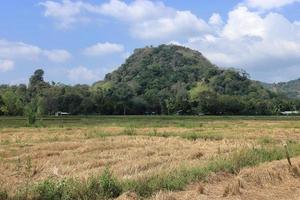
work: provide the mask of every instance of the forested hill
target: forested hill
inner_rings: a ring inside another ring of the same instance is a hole
[[[250,80],[246,72],[234,69],[222,69],[214,65],[209,61],[199,52],[184,47],[173,45],[161,45],[158,47],[148,47],[136,50],[118,70],[106,75],[105,80],[94,84],[93,88],[105,91],[111,91],[120,99],[124,102],[131,102],[124,107],[124,112],[140,114],[147,112],[151,112],[168,114],[181,113],[187,114],[192,113],[227,114],[267,114],[276,113],[282,109],[288,109],[290,104],[283,98],[279,98],[276,94],[264,88],[258,83]],[[275,106],[275,102],[279,102]]]
[[[197,88],[203,90],[210,90],[215,91],[221,94],[238,95],[244,95],[249,93],[249,87],[256,87],[247,77],[247,73],[230,70],[223,70],[210,63],[201,53],[180,46],[170,45],[162,45],[156,48],[151,48],[137,49],[133,55],[129,57],[125,64],[124,64],[117,70],[110,74],[106,75],[105,82],[111,83],[115,85],[121,85],[121,87],[128,85],[134,94],[139,95],[156,94],[162,97],[169,96],[183,90],[187,92]],[[257,90],[262,89],[257,86]]]
[[[0,115],[52,115],[56,112],[60,111],[72,114],[200,114],[235,114],[256,115],[277,114],[281,111],[300,109],[300,102],[296,99],[289,99],[275,93],[263,87],[260,83],[250,80],[246,72],[240,70],[219,68],[211,63],[200,53],[184,47],[172,45],[161,45],[157,47],[148,47],[136,50],[118,70],[106,75],[105,79],[92,85],[76,85],[72,86],[45,81],[43,77],[44,73],[42,69],[36,70],[29,80],[29,86],[23,84],[14,86],[0,85]]]
[[[265,83],[261,83],[265,88],[277,93],[282,94],[290,98],[300,98],[300,79],[296,79],[298,80],[287,81],[289,82],[283,82],[271,84]]]

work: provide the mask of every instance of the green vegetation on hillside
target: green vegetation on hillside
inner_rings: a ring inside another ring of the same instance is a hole
[[[118,70],[106,75],[105,80],[97,82],[91,86],[85,85],[70,86],[52,82],[51,84],[45,81],[43,77],[44,73],[41,69],[35,71],[31,77],[28,86],[24,85],[11,86],[5,85],[0,85],[0,115],[15,116],[27,114],[29,123],[33,123],[38,116],[47,115],[52,115],[59,111],[66,112],[73,115],[84,114],[187,114],[225,114],[262,115],[277,114],[285,110],[300,110],[300,100],[292,100],[266,89],[256,82],[249,79],[246,72],[233,69],[222,69],[212,64],[200,53],[184,47],[172,45],[161,45],[157,47],[148,47],[136,50]]]
[[[290,98],[299,98],[300,96],[300,79],[296,79],[298,80],[294,80],[286,82],[282,82],[274,84],[261,83],[264,87],[270,90],[275,92],[286,96]]]

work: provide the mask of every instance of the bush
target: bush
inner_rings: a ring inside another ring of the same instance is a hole
[[[0,189],[0,200],[7,200],[9,198],[8,195],[7,191],[2,189]]]
[[[35,191],[36,195],[34,199],[39,200],[51,200],[49,199],[56,200],[61,199],[63,190],[62,185],[64,184],[60,184],[56,181],[52,180],[49,179],[41,183],[36,186]]]
[[[31,125],[35,124],[37,116],[36,107],[34,104],[35,103],[31,103],[27,105],[25,110],[25,114],[27,118],[29,126],[30,125]]]
[[[275,144],[276,143],[276,139],[275,141],[272,137],[268,136],[262,136],[264,137],[260,137],[258,140],[259,143],[262,144]]]
[[[84,188],[82,184],[78,181],[74,179],[62,180],[63,181],[57,180],[49,179],[37,185],[34,190],[34,200],[68,200],[79,199],[79,198],[82,194],[84,190]]]
[[[220,140],[224,139],[222,135],[214,133],[199,133],[191,132],[193,133],[188,133],[182,136],[182,138],[183,138],[194,141],[198,139],[211,140]]]
[[[113,177],[108,168],[106,168],[103,173],[100,177],[100,182],[101,190],[103,193],[105,197],[111,198],[115,198],[119,196],[122,192],[122,190],[121,186],[117,180],[117,179]]]
[[[133,127],[129,127],[129,128],[124,129],[121,135],[126,135],[131,136],[136,135],[136,131]]]

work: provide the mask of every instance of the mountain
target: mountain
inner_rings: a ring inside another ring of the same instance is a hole
[[[300,79],[296,79],[298,80],[287,81],[289,82],[283,82],[271,84],[265,83],[261,83],[261,85],[267,89],[268,89],[279,94],[281,94],[287,96],[287,97],[295,99],[296,98],[300,98]]]
[[[133,54],[116,70],[106,75],[104,81],[97,82],[93,86],[94,91],[98,89],[110,94],[112,101],[117,98],[124,111],[137,114],[136,109],[142,112],[150,112],[171,114],[172,113],[184,113],[203,112],[213,114],[222,113],[226,113],[230,114],[247,112],[255,114],[269,109],[267,102],[277,97],[274,93],[263,87],[258,83],[249,79],[247,73],[241,70],[220,68],[213,64],[199,52],[185,47],[174,45],[161,45],[157,47],[148,47],[135,50]]]
[[[97,83],[102,87],[107,87],[108,85],[125,84],[129,86],[135,94],[140,95],[145,94],[152,90],[158,91],[167,90],[169,91],[177,87],[183,87],[191,91],[198,89],[215,91],[220,94],[237,95],[246,95],[253,91],[251,90],[260,90],[269,93],[255,82],[248,79],[247,73],[241,70],[231,69],[223,69],[214,65],[199,52],[185,47],[173,45],[161,45],[157,47],[148,47],[135,50],[133,55],[131,55],[121,67],[115,71],[106,75],[104,81]]]

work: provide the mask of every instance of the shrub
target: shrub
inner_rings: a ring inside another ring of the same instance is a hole
[[[136,135],[136,130],[132,127],[128,127],[130,128],[126,128],[123,130],[121,135],[126,135],[131,136]]]
[[[26,113],[27,118],[29,126],[30,125],[31,125],[35,124],[36,120],[36,113],[34,111],[30,110],[29,109]]]
[[[115,198],[119,196],[122,192],[122,190],[121,186],[117,180],[117,179],[113,177],[108,168],[106,168],[103,173],[100,177],[100,182],[101,190],[103,193],[105,197],[111,198]]]
[[[63,190],[62,185],[64,184],[60,184],[56,181],[52,180],[49,179],[37,185],[35,189],[35,193],[36,195],[34,199],[39,200],[61,199],[62,194]]]
[[[260,137],[258,140],[259,143],[262,144],[275,144],[276,142],[274,139],[268,136],[262,136],[264,137]]]
[[[8,198],[8,194],[6,190],[0,189],[0,200],[7,200]]]
[[[198,139],[211,140],[222,140],[223,138],[223,136],[215,133],[199,133],[191,132],[193,133],[188,133],[182,136],[184,138],[189,140],[193,140],[194,141]]]
[[[69,200],[78,199],[81,195],[84,188],[82,188],[82,184],[78,181],[74,179],[62,180],[57,180],[49,179],[37,185],[34,189],[34,200]]]
[[[186,139],[194,141],[198,139],[200,137],[195,133],[190,133],[188,134],[184,136],[182,136]]]

